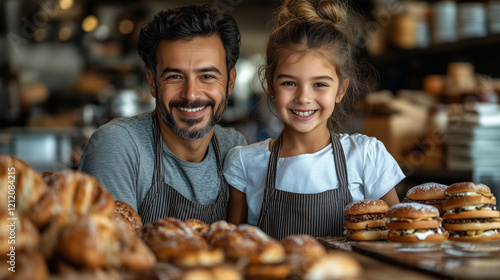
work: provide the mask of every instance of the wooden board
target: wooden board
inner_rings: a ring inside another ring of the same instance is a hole
[[[368,255],[403,267],[417,269],[426,272],[448,279],[462,279],[466,280],[493,279],[500,279],[500,241],[475,243],[463,242],[453,242],[448,240],[442,243],[402,243],[380,242],[358,242],[351,244],[351,249],[356,252]]]

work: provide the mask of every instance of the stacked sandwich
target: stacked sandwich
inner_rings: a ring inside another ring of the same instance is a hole
[[[441,226],[442,219],[439,215],[438,209],[432,206],[418,203],[400,203],[390,207],[386,213],[386,226],[389,230],[388,235],[388,240],[394,242],[406,242],[410,243],[421,242],[441,242],[449,236],[448,232]]]
[[[346,216],[343,226],[344,228],[344,235],[348,238],[352,240],[362,241],[387,239],[387,231],[386,227],[385,214],[389,207],[385,201],[373,199],[366,199],[349,203],[344,209]]]
[[[497,209],[496,200],[489,187],[483,184],[470,182],[453,183],[446,191],[446,201],[442,204],[445,211],[444,217],[444,226],[450,233],[450,240],[463,241],[469,242],[472,241],[481,241],[500,240],[500,213]]]

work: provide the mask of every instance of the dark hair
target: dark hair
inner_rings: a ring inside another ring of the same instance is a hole
[[[359,106],[359,101],[363,99],[369,90],[367,84],[361,81],[361,69],[355,57],[357,53],[356,42],[359,38],[359,30],[357,24],[353,24],[354,19],[353,14],[347,15],[348,8],[337,1],[301,0],[286,0],[278,15],[278,27],[269,37],[266,53],[266,63],[264,69],[264,83],[267,87],[269,101],[274,94],[273,83],[274,73],[280,58],[283,54],[287,55],[291,52],[306,53],[312,51],[319,51],[331,63],[336,67],[337,74],[340,80],[339,85],[340,90],[345,79],[349,79],[349,85],[342,101],[334,110],[328,121],[328,128],[332,130],[340,126],[343,120],[348,114]],[[355,17],[358,21],[359,17]]]
[[[138,47],[138,52],[147,69],[151,70],[154,75],[156,75],[156,52],[158,44],[162,40],[174,40],[185,39],[189,40],[196,36],[200,36],[204,37],[214,35],[218,35],[221,40],[225,50],[228,75],[230,70],[234,67],[239,56],[240,50],[240,33],[236,22],[232,16],[228,14],[222,13],[217,10],[206,5],[192,5],[158,12],[151,21],[143,25],[139,34]]]

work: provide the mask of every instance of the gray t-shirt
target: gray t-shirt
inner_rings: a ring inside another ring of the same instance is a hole
[[[154,164],[154,144],[152,124],[152,112],[128,118],[121,118],[115,119],[99,127],[90,138],[83,153],[78,170],[89,173],[98,179],[116,199],[127,203],[138,210],[152,184]],[[220,183],[217,171],[216,158],[213,147],[209,144],[209,152],[203,161],[196,163],[183,161],[170,152],[163,142],[164,181],[188,199],[201,204],[209,204],[215,202],[220,190]],[[243,135],[232,128],[225,128],[215,125],[215,133],[220,143],[221,157],[223,161],[230,148],[241,145],[246,145],[247,141]]]

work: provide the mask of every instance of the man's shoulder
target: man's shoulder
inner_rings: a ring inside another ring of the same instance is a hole
[[[97,130],[98,131],[103,134],[117,134],[121,135],[125,133],[127,134],[142,135],[146,135],[148,131],[151,131],[152,120],[151,116],[151,112],[131,117],[126,117],[116,118],[100,126]]]
[[[247,141],[245,137],[242,133],[231,127],[223,127],[219,125],[215,125],[215,133],[219,142],[221,149],[222,150],[224,154],[230,149],[233,147],[247,145]]]

